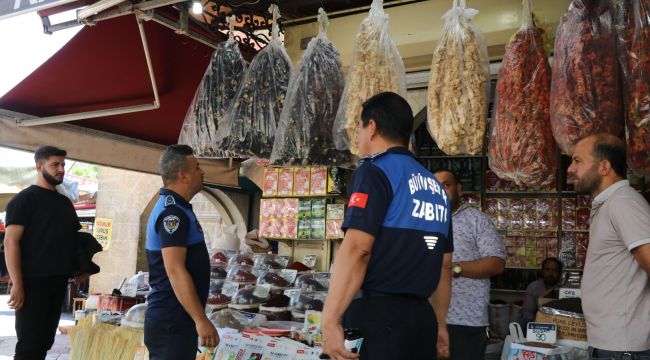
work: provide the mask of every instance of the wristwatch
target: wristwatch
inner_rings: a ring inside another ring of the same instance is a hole
[[[457,263],[453,265],[452,269],[452,273],[454,277],[459,277],[462,271],[462,268],[460,264],[458,263]]]

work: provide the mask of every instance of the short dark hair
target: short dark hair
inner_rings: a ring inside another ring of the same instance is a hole
[[[189,145],[175,144],[168,147],[161,156],[159,163],[161,176],[165,185],[175,182],[177,180],[179,171],[186,171],[189,167],[187,157],[193,155],[193,150]]]
[[[362,108],[361,116],[363,127],[366,127],[371,119],[375,121],[378,131],[384,138],[401,143],[406,146],[408,143],[413,127],[414,121],[412,109],[406,100],[396,93],[390,92],[382,92],[371,97],[363,103]]]
[[[559,270],[562,271],[563,267],[563,266],[562,262],[558,259],[554,257],[547,257],[542,263],[542,270],[546,264],[550,262],[554,262],[559,266]]]
[[[605,133],[592,135],[594,139],[592,154],[593,156],[598,162],[605,160],[609,161],[614,171],[619,177],[626,178],[627,174],[626,152],[625,145],[622,139],[614,135]]]
[[[63,156],[63,157],[67,156],[67,151],[57,148],[53,146],[45,146],[36,150],[34,156],[35,162],[39,162],[41,163],[48,160],[51,156]]]
[[[439,168],[433,172],[434,175],[438,173],[446,172],[451,174],[453,177],[455,183],[458,183],[458,178],[455,172],[447,168]]]

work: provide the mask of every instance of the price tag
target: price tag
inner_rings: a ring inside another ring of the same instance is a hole
[[[121,292],[123,296],[130,297],[135,297],[137,294],[137,285],[134,283],[128,282],[130,283],[125,283],[122,287]]]
[[[289,269],[282,269],[280,275],[290,283],[293,283],[295,280],[297,276],[297,270]]]
[[[278,256],[277,258],[277,262],[284,267],[285,267],[288,265],[290,257],[288,256]]]
[[[568,298],[577,298],[581,297],[581,289],[577,288],[560,288],[559,291],[559,299]]]
[[[223,285],[221,293],[231,298],[233,297],[235,293],[239,290],[239,283],[227,280],[226,280]]]
[[[262,264],[262,265],[255,266],[252,270],[252,274],[256,276],[257,277],[259,277],[265,274],[269,271],[269,266],[267,265]]]
[[[286,289],[283,294],[293,300],[294,299],[298,299],[296,298],[300,295],[301,289]]]
[[[305,265],[308,267],[312,268],[315,266],[317,257],[316,255],[305,255],[305,256],[302,262]]]
[[[268,297],[270,292],[271,286],[270,284],[263,284],[261,285],[257,285],[254,290],[253,292],[253,296],[259,298],[266,298]]]
[[[551,344],[555,344],[556,340],[557,328],[555,324],[549,323],[541,323],[529,322],[527,326],[527,341],[534,342],[538,342]]]

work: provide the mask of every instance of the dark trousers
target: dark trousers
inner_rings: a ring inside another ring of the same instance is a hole
[[[393,360],[397,359],[424,360],[437,360],[436,346],[437,340],[437,321],[431,305],[427,299],[395,296],[366,296],[353,301],[344,315],[343,322],[343,328],[359,328],[364,339],[360,351],[360,360]]]
[[[23,279],[24,289],[24,303],[21,309],[15,312],[15,328],[18,340],[15,349],[15,360],[38,360],[45,359],[47,352],[53,344],[61,313],[68,281],[68,276],[54,276],[50,277],[27,278]]]
[[[615,351],[611,351],[593,348],[594,347],[589,347],[588,351],[590,360],[650,360],[650,349],[644,351],[636,352]]]
[[[178,322],[153,319],[146,316],[144,328],[144,342],[148,349],[150,360],[183,360],[188,359],[195,360],[198,348],[198,334],[194,325],[187,322]]]
[[[477,360],[484,359],[487,345],[487,339],[486,326],[481,327],[477,327],[457,325],[447,325],[450,339],[450,360]]]

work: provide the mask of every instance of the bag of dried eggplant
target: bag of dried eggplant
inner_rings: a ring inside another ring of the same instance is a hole
[[[190,106],[182,127],[178,142],[189,145],[194,149],[196,157],[211,158],[227,157],[227,153],[221,149],[216,140],[218,130],[223,124],[226,113],[234,99],[237,88],[243,77],[246,66],[245,60],[241,54],[238,43],[233,36],[233,27],[234,17],[229,17],[230,31],[228,40],[219,44],[213,55],[199,87]]]
[[[363,102],[372,96],[382,92],[390,91],[406,97],[406,81],[403,61],[389,33],[388,20],[388,15],[383,11],[383,0],[373,0],[368,17],[363,20],[356,38],[351,64],[343,95],[338,109],[334,126],[334,138],[336,148],[340,150],[349,150],[353,155],[358,155],[358,147],[357,140],[359,123]]]
[[[326,32],[329,23],[325,11],[320,7],[318,18],[320,29],[319,34],[310,41],[298,65],[292,72],[283,109],[281,115],[270,160],[273,165],[336,165],[346,161],[345,152],[335,149],[332,130],[344,85],[344,78],[339,52],[327,37]]]
[[[638,175],[650,175],[650,0],[630,0],[626,1],[614,2],[614,10],[618,40],[619,61],[621,66],[623,79],[623,89],[626,125],[627,155],[628,168]]]
[[[291,70],[291,61],[279,37],[279,26],[277,22],[279,15],[277,5],[271,5],[269,10],[273,13],[272,36],[267,46],[254,57],[244,78],[240,85],[224,126],[219,129],[217,138],[222,147],[228,151],[232,156],[245,157],[255,156],[266,159],[270,157],[274,141],[276,130],[285,98]]]
[[[555,182],[556,158],[554,152],[554,141],[550,125],[550,90],[551,72],[544,45],[543,36],[544,30],[535,26],[531,9],[531,0],[524,0],[523,24],[506,47],[497,84],[497,98],[488,151],[489,167],[501,178],[534,188],[543,188]]]
[[[592,134],[604,132],[620,136],[623,129],[623,105],[619,74],[619,66],[616,53],[616,40],[609,0],[572,0],[567,10],[561,18],[556,36],[552,72],[551,95],[551,121],[554,137],[563,153],[570,154],[572,146],[581,138]]]
[[[442,18],[445,24],[442,35],[434,52],[428,91],[427,113],[428,117],[427,124],[428,130],[440,149],[447,155],[469,154],[473,155],[480,154],[483,148],[486,128],[489,63],[486,44],[482,33],[472,22],[472,18],[478,14],[477,10],[466,7],[465,0],[454,0],[453,6]]]

